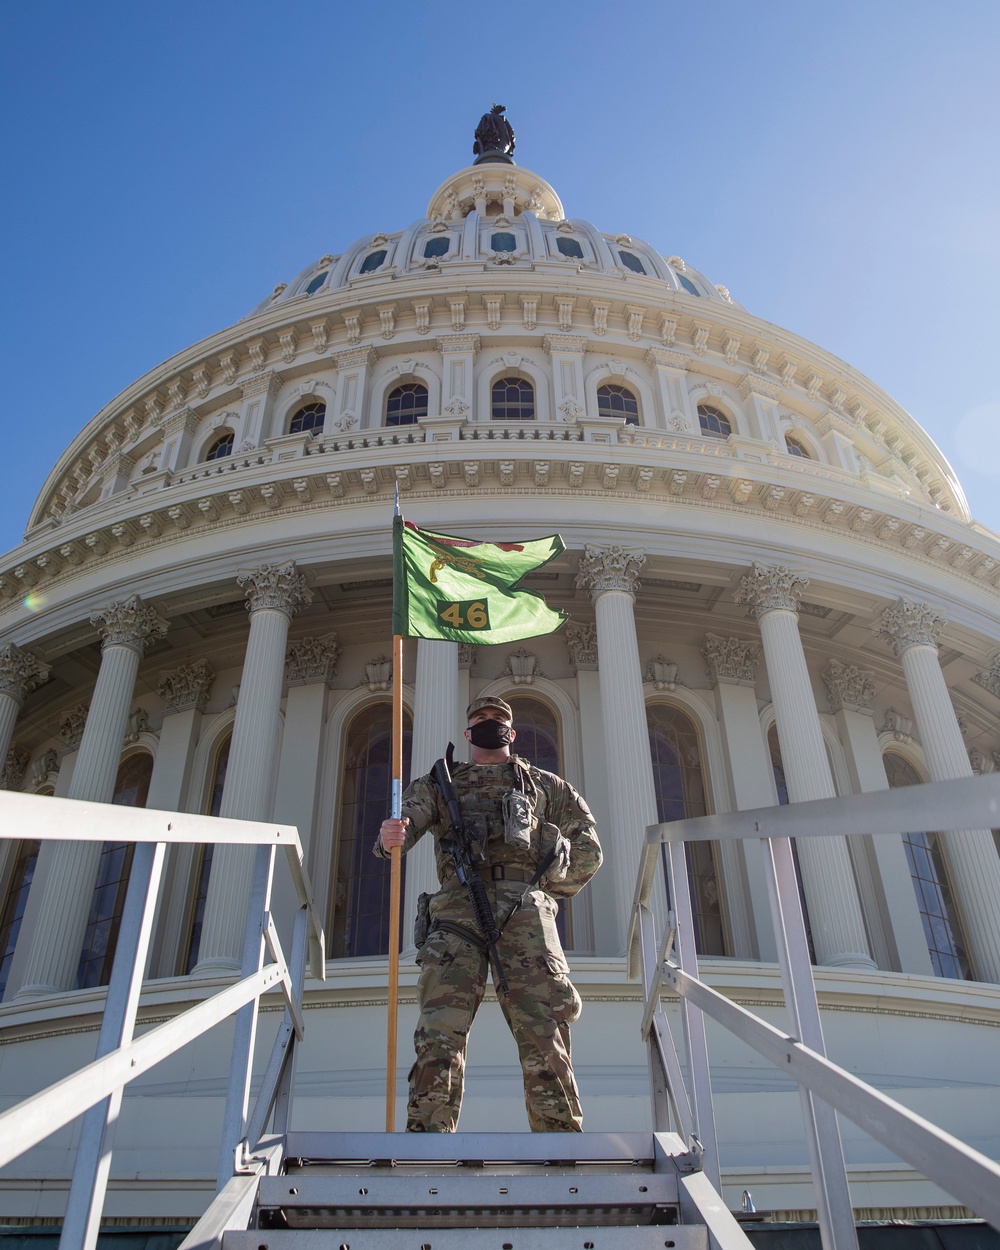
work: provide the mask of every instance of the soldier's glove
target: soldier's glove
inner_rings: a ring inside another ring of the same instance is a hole
[[[569,867],[571,846],[569,841],[555,824],[544,822],[539,827],[540,860],[542,861],[554,850],[554,858],[543,878],[543,882],[553,884],[565,881]]]

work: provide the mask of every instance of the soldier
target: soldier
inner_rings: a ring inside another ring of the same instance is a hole
[[[497,946],[510,990],[497,998],[518,1046],[531,1131],[582,1131],[582,1111],[571,1061],[569,1025],[580,1016],[581,1001],[568,976],[569,970],[556,928],[557,898],[573,896],[599,868],[602,856],[589,806],[569,783],[510,754],[515,733],[510,705],[498,698],[481,698],[468,705],[465,738],[470,744],[471,763],[455,765],[453,780],[466,826],[489,855],[481,870],[497,925],[504,930]],[[425,775],[411,783],[403,798],[401,820],[384,820],[374,850],[384,858],[395,845],[407,852],[428,829],[433,833],[440,890],[432,897],[423,896],[426,933],[417,932],[420,1016],[414,1037],[416,1060],[410,1072],[407,1132],[456,1131],[463,1094],[466,1045],[471,1025],[484,996],[489,959],[465,889],[458,881],[451,856],[440,845],[451,827],[448,812],[434,778]],[[556,853],[539,881],[536,875],[552,850]]]

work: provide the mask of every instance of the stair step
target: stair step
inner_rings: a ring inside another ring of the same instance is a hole
[[[520,1228],[542,1226],[674,1225],[677,1221],[678,1190],[676,1176],[637,1171],[623,1174],[549,1175],[538,1174],[490,1175],[466,1172],[420,1176],[353,1170],[351,1175],[314,1175],[305,1173],[261,1179],[258,1197],[258,1223],[261,1228],[335,1228],[347,1225],[357,1228]]]
[[[306,1229],[227,1231],[223,1238],[223,1250],[708,1250],[708,1233],[704,1226],[623,1226],[613,1227],[566,1227],[476,1229],[468,1228],[424,1229]]]

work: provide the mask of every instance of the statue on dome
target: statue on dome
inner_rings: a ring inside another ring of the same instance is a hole
[[[481,118],[475,132],[474,154],[477,158],[474,164],[493,162],[502,163],[513,163],[512,157],[515,147],[515,134],[505,115],[505,105],[495,103],[490,111]]]

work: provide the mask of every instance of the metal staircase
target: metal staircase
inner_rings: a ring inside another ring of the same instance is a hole
[[[464,1250],[470,1246],[504,1250],[707,1250],[711,1243],[726,1250],[750,1250],[747,1238],[701,1170],[700,1152],[691,1152],[675,1133],[479,1134],[289,1133],[283,1142],[276,1138],[255,1161],[260,1173],[225,1188],[180,1250]]]

